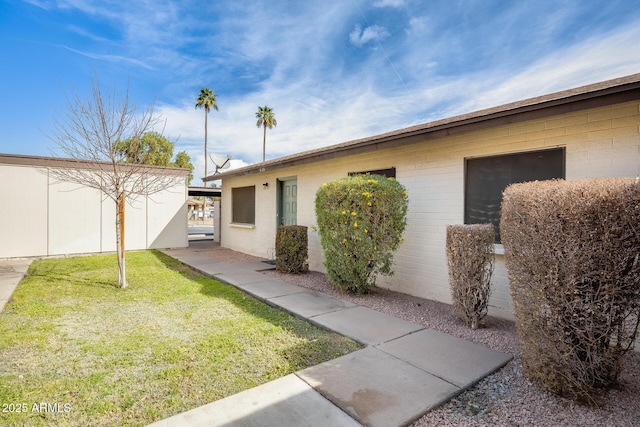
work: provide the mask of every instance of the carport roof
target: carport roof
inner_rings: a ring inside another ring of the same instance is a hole
[[[188,189],[188,196],[198,196],[217,197],[221,197],[222,193],[221,188],[201,187],[194,187],[190,186]]]
[[[623,77],[498,106],[402,129],[370,137],[350,141],[294,154],[205,177],[205,182],[268,171],[376,150],[425,141],[452,135],[545,117],[640,99],[640,73]]]

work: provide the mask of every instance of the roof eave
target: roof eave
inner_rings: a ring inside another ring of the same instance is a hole
[[[329,146],[324,148],[307,151],[232,170],[204,178],[204,182],[265,172],[349,155],[418,142],[495,126],[543,117],[563,112],[576,111],[616,103],[640,99],[640,73],[629,76],[528,99],[431,122],[375,136]]]

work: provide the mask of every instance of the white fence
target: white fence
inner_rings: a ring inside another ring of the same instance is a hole
[[[49,171],[53,168],[70,167],[69,163],[61,159],[0,154],[0,258],[24,257],[109,252],[115,251],[115,226],[116,214],[115,203],[99,191],[87,187],[56,180]],[[165,190],[150,196],[139,196],[125,207],[125,249],[130,250],[188,246],[187,227],[187,171],[180,169],[162,169],[170,178],[171,183]]]

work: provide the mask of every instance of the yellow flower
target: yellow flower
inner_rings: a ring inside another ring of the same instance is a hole
[[[364,233],[368,233],[368,231],[365,227],[364,232]]]
[[[347,239],[343,239],[343,241],[342,242],[346,244],[347,243]]]
[[[367,202],[368,207],[369,206],[372,206],[372,202]]]
[[[362,192],[362,195],[368,198],[372,197],[372,193],[370,192],[364,191],[366,192]]]
[[[327,187],[328,185],[326,182],[322,184],[322,187]]]
[[[374,246],[374,251],[378,250],[377,249],[377,247],[375,244]]]
[[[405,188],[402,192],[403,195],[406,195],[408,192],[407,188],[406,190]]]
[[[389,181],[393,181],[396,179],[393,177],[388,177],[387,180]]]
[[[342,210],[342,214],[345,215],[346,214],[346,210]]]
[[[378,183],[378,181],[374,179],[369,179],[368,178],[367,183],[376,184]]]
[[[356,216],[358,214],[354,211],[352,211],[351,214],[352,216]]]
[[[356,222],[353,224],[354,228],[357,228],[358,227],[358,223]]]
[[[403,242],[404,239],[401,237],[400,237],[397,239],[401,242]]]

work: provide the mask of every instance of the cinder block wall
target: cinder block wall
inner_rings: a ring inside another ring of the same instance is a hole
[[[276,227],[276,179],[285,177],[298,176],[298,225],[317,226],[314,210],[315,191],[325,182],[346,176],[350,172],[395,167],[398,180],[408,189],[410,202],[405,242],[395,256],[395,276],[378,278],[380,286],[417,296],[450,303],[450,292],[445,250],[446,225],[464,223],[464,159],[558,147],[566,148],[566,179],[578,179],[602,177],[636,177],[640,172],[640,101],[626,103],[520,123],[382,150],[252,175],[223,179],[222,246],[267,258],[273,257]],[[256,185],[256,223],[254,228],[239,228],[231,226],[231,188]],[[507,318],[514,318],[503,254],[497,255],[489,314]],[[322,253],[317,232],[309,231],[310,269],[323,272]],[[262,187],[264,182],[269,182],[268,188]]]

